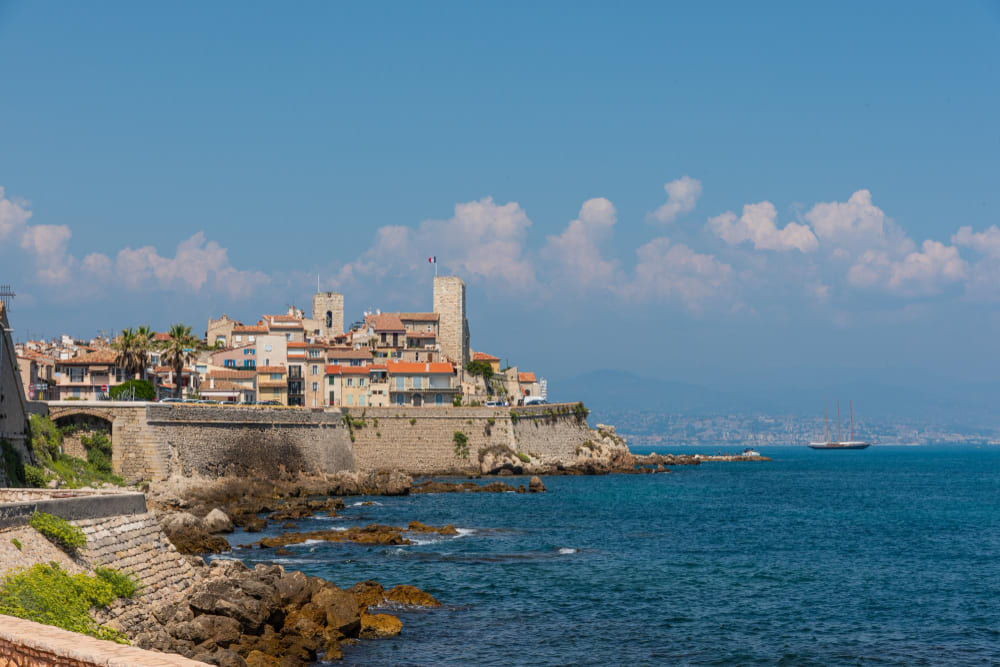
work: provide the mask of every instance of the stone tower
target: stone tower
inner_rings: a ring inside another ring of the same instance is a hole
[[[466,316],[466,285],[460,278],[455,276],[434,276],[433,309],[439,316],[439,341],[442,353],[449,357],[463,370],[469,361],[469,328]]]
[[[312,319],[318,323],[321,335],[327,338],[344,333],[344,298],[342,294],[331,292],[320,292],[313,295],[312,314]]]

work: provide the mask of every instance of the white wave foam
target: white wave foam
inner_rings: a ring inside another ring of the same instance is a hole
[[[358,501],[351,504],[350,507],[357,507],[369,505],[378,506],[383,506],[383,504],[377,501]]]
[[[578,552],[578,550],[574,548],[559,548],[557,552],[562,555],[566,555],[573,554]]]
[[[458,534],[452,538],[455,539],[475,534],[477,532],[476,529],[470,528],[456,528]]]

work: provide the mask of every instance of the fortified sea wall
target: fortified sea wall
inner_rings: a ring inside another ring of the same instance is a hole
[[[317,410],[280,408],[113,402],[62,402],[50,404],[50,415],[58,424],[76,423],[88,431],[101,423],[110,425],[113,469],[129,481],[164,479],[171,476],[252,476],[271,477],[301,473],[335,473],[340,471],[399,470],[412,474],[479,471],[479,452],[500,446],[529,455],[544,464],[568,464],[574,460],[581,446],[595,437],[575,404],[553,404],[512,408],[432,407],[413,408],[395,407]],[[77,436],[66,445],[74,455],[84,455]],[[464,438],[464,446],[456,446],[458,438]]]
[[[113,470],[128,481],[164,479],[172,475],[191,476],[253,475],[270,477],[299,473],[328,473],[355,469],[349,434],[339,411],[318,411],[256,407],[140,403],[103,401],[84,402],[66,401],[49,403],[49,416],[59,424],[81,424],[89,434],[95,425],[105,424],[111,432]],[[76,436],[68,444],[70,454],[81,455],[82,449]]]
[[[426,474],[450,471],[479,472],[479,452],[497,446],[505,446],[516,452],[528,454],[544,463],[567,464],[575,459],[578,448],[594,437],[584,417],[574,414],[575,403],[508,408],[397,408],[393,407],[358,409],[348,412],[356,466],[360,471],[400,469],[411,474]],[[469,456],[461,456],[456,445],[456,432],[465,435]]]

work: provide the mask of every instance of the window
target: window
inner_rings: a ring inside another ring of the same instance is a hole
[[[366,383],[365,380],[365,378],[361,377],[362,378],[358,378],[358,386],[360,387],[364,387]]]
[[[401,392],[404,388],[404,379],[401,375],[400,377],[396,377],[396,390]]]
[[[362,394],[359,398],[359,405],[362,406],[366,406],[366,396]]]
[[[443,395],[439,393],[435,395],[435,402],[438,406],[443,404]]]
[[[349,394],[346,397],[346,405],[349,406],[353,406],[353,395]]]
[[[235,335],[234,337],[234,341],[237,342],[237,343],[242,342],[242,336],[240,335]]]
[[[83,382],[85,374],[85,369],[80,367],[70,367],[69,372],[71,382]]]
[[[311,374],[314,375],[318,375],[319,373],[319,366],[315,364],[311,366]]]
[[[248,338],[248,342],[253,343],[255,342],[255,338],[257,338],[253,335],[249,335]]]
[[[415,376],[413,379],[413,388],[416,389],[421,389],[422,387],[422,378],[419,376]]]
[[[311,385],[311,391],[314,392],[318,391],[318,383],[316,382],[312,382]]]
[[[325,325],[327,329],[332,328],[333,320],[333,316],[332,311],[327,311],[325,318]]]
[[[280,373],[270,373],[270,379],[273,380],[281,380],[282,378],[282,374]]]
[[[321,350],[315,349],[309,349],[308,354],[309,358],[314,359],[320,358],[321,356]]]
[[[396,399],[396,404],[400,406],[404,405],[404,396],[401,394],[397,394]]]
[[[81,395],[81,388],[77,387],[74,387],[72,391],[73,391],[73,396],[76,397],[80,397]]]
[[[329,390],[329,404],[334,406],[336,402],[335,393],[332,389],[330,392]]]
[[[291,332],[287,332],[285,335],[286,337],[286,341],[291,341],[292,339],[292,334]]]
[[[351,387],[355,386],[354,385],[354,379],[352,378],[347,378],[346,382],[346,386]]]

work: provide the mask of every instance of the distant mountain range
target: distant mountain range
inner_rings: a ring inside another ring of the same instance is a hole
[[[561,380],[551,380],[549,384],[550,401],[583,400],[598,420],[604,414],[630,410],[686,415],[693,417],[732,414],[760,414],[801,416],[814,418],[823,414],[824,399],[828,399],[832,418],[839,398],[842,414],[846,420],[849,400],[854,402],[855,414],[878,419],[906,418],[953,424],[969,427],[1000,427],[1000,384],[952,386],[942,384],[929,388],[915,388],[868,381],[823,384],[807,387],[781,385],[768,378],[763,378],[759,387],[724,390],[684,382],[646,377],[628,371],[597,370]]]

